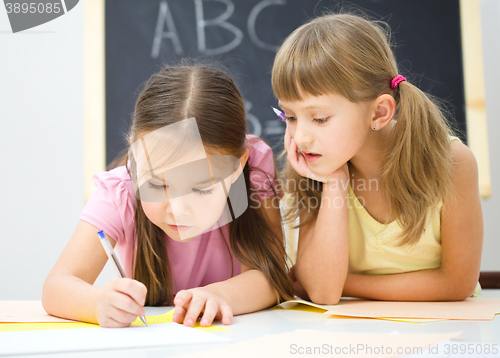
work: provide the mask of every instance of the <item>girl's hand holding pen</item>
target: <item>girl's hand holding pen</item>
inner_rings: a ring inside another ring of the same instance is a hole
[[[98,323],[103,327],[114,328],[127,327],[139,317],[144,316],[145,312],[144,306],[146,298],[147,290],[146,286],[140,282],[129,278],[117,278],[111,280],[101,288],[101,293],[97,301],[96,314]]]
[[[177,293],[174,299],[175,310],[174,312],[173,321],[177,323],[182,323],[186,326],[193,327],[199,316],[202,314],[200,325],[203,326],[210,326],[214,319],[221,319],[223,324],[227,325],[231,324],[233,314],[231,308],[224,298],[204,288],[193,288],[195,289],[182,290]]]

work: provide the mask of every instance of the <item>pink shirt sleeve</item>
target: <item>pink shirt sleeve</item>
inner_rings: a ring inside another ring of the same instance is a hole
[[[99,172],[93,175],[93,180],[96,187],[94,191],[81,214],[80,218],[105,231],[107,235],[114,239],[116,242],[123,240],[125,235],[125,227],[132,224],[135,203],[135,199],[128,190],[133,188],[133,187],[125,167],[123,166],[114,169],[108,172]],[[130,184],[130,188],[127,188],[128,184]]]
[[[246,145],[249,150],[249,156],[248,163],[250,167],[250,182],[252,199],[257,199],[260,201],[272,196],[277,195],[281,197],[281,193],[278,189],[275,176],[275,164],[272,149],[262,140],[258,137],[253,135],[247,135]]]
[[[117,251],[128,277],[131,277],[131,265],[133,250],[133,220],[136,201],[133,190],[133,185],[125,166],[122,166],[106,172],[99,172],[93,175],[93,180],[96,187],[80,216],[81,220],[85,221],[102,230],[116,242],[115,250]]]

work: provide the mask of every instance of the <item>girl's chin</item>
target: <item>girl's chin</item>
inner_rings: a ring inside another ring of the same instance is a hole
[[[191,240],[195,237],[197,236],[189,237],[181,237],[183,238],[178,237],[174,237],[169,235],[170,238],[175,241],[180,242],[189,242]]]
[[[187,242],[202,234],[204,232],[200,232],[200,228],[196,227],[197,228],[192,228],[189,230],[185,232],[181,232],[173,230],[167,225],[167,228],[163,230],[172,240],[179,242]]]
[[[173,230],[169,227],[167,225],[167,228],[163,230],[172,240],[179,242],[187,242],[191,240],[198,235],[197,233],[185,232],[181,232]]]

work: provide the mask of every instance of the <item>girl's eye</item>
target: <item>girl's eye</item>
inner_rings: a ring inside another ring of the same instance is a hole
[[[313,120],[314,122],[322,124],[322,123],[326,123],[328,121],[328,117],[324,117],[326,118],[313,118]]]
[[[292,122],[296,120],[296,117],[290,116],[286,116],[288,117],[285,117],[287,122]]]
[[[195,188],[192,189],[194,193],[201,195],[208,195],[213,193],[213,188],[206,190],[193,189]]]
[[[160,185],[154,184],[150,182],[148,182],[150,188],[156,190],[164,190],[168,187],[165,185]]]

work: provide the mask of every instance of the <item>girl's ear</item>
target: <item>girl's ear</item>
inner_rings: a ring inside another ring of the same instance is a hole
[[[246,148],[244,154],[239,158],[241,166],[234,172],[231,179],[231,183],[233,183],[237,180],[246,164],[248,160],[249,156],[249,152],[248,148]]]
[[[393,118],[396,112],[396,102],[394,98],[389,94],[383,94],[375,99],[374,104],[374,115],[371,122],[371,128],[377,130],[384,128]]]

